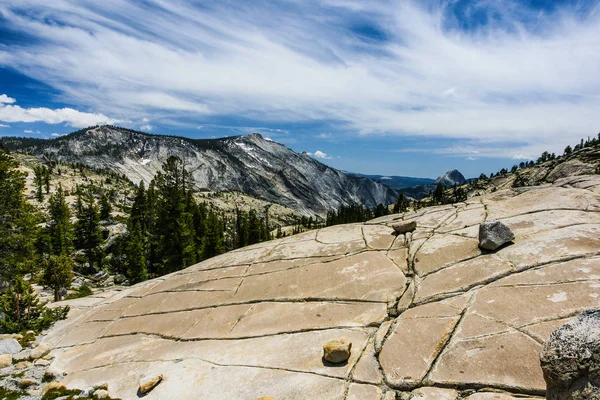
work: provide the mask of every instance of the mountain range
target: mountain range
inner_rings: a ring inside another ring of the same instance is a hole
[[[143,181],[148,184],[169,156],[178,156],[183,160],[197,190],[237,191],[284,205],[305,214],[323,215],[330,210],[353,203],[359,203],[371,208],[381,203],[385,205],[395,202],[398,193],[391,188],[366,177],[348,174],[319,162],[306,153],[300,154],[283,145],[264,138],[259,133],[215,139],[193,139],[182,137],[149,134],[118,127],[105,125],[86,129],[55,139],[3,138],[1,143],[10,149],[23,151],[44,159],[108,170],[124,175],[136,183]]]

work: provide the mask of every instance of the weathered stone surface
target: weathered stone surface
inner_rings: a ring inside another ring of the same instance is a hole
[[[19,353],[22,349],[21,345],[19,343],[16,339],[12,338],[8,338],[6,339],[0,340],[0,354],[9,354],[11,355]]]
[[[376,386],[352,383],[349,388],[346,400],[380,400],[382,395],[382,390]]]
[[[545,380],[547,384],[547,398],[551,400],[571,400],[588,399],[593,400],[600,399],[600,309],[587,311],[563,325],[550,335],[549,339],[544,344],[540,357]]]
[[[499,221],[495,220],[487,220],[479,226],[479,247],[483,249],[492,251],[497,249],[507,243],[513,240],[515,237],[514,233],[506,225]]]
[[[288,400],[315,398],[326,400],[363,399],[399,398],[455,396],[450,386],[471,400],[510,400],[528,397],[515,393],[543,394],[545,387],[538,355],[544,340],[571,316],[598,305],[600,289],[600,178],[584,176],[575,179],[561,178],[552,186],[501,190],[454,205],[433,207],[359,224],[330,227],[240,249],[154,280],[126,288],[108,290],[91,298],[68,301],[74,307],[68,319],[57,324],[43,340],[55,356],[48,370],[74,390],[109,383],[111,397],[137,400],[139,378],[164,373],[165,379],[145,396],[150,400],[165,398],[191,399],[206,398],[258,399],[265,396]],[[514,243],[491,254],[482,254],[478,246],[478,228],[485,218],[499,219],[516,233]],[[337,365],[323,362],[323,343],[346,337],[353,345],[348,361]],[[391,223],[416,221],[415,231],[394,236]]]
[[[414,390],[411,394],[411,400],[456,400],[460,394],[455,390],[430,387],[425,387]]]
[[[327,342],[323,347],[323,359],[328,362],[336,364],[339,364],[347,361],[351,355],[352,343],[347,339],[340,339]]]
[[[393,332],[388,338],[379,356],[379,360],[387,382],[395,388],[406,389],[414,388],[426,375],[435,359],[443,348],[450,335],[459,319],[457,316],[445,317],[421,317],[420,308],[429,308],[425,306],[413,308],[413,317],[401,315]],[[411,351],[405,351],[410,347]]]

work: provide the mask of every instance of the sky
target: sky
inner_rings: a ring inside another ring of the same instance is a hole
[[[91,125],[112,124],[153,133],[209,138],[258,132],[299,152],[307,151],[320,161],[339,169],[370,174],[436,177],[451,169],[458,169],[469,178],[537,157],[543,150],[562,154],[564,147],[600,132],[600,0],[270,0],[183,1],[179,0],[0,0],[0,136],[56,137]]]

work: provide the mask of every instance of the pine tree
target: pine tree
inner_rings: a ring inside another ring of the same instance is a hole
[[[140,282],[148,279],[148,274],[146,261],[144,240],[140,223],[137,219],[129,229],[128,238],[126,248],[126,273],[131,282],[134,283]]]
[[[29,282],[25,281],[22,277],[17,276],[12,284],[0,298],[0,311],[4,314],[4,318],[0,320],[0,333],[15,333],[30,330],[38,331],[49,328],[54,322],[60,319],[65,319],[70,307],[58,307],[54,309],[48,309],[41,303],[37,295]]]
[[[224,253],[223,238],[223,230],[221,224],[217,215],[211,210],[208,215],[207,222],[207,227],[206,234],[203,239],[203,258],[206,259]]]
[[[156,229],[157,257],[162,263],[161,267],[164,273],[175,271],[183,268],[195,262],[197,253],[193,216],[188,207],[189,199],[186,190],[186,183],[189,184],[189,174],[185,169],[180,158],[171,155],[162,166],[162,171],[157,174],[154,180],[156,187]]]
[[[45,168],[42,166],[36,166],[33,168],[34,174],[34,182],[36,189],[36,199],[40,202],[44,201],[43,200],[43,193],[42,189],[44,180],[45,172]]]
[[[261,242],[261,224],[258,218],[255,210],[250,210],[248,218],[248,244],[253,244]]]
[[[25,179],[26,174],[17,170],[19,164],[7,154],[0,152],[0,278],[10,282],[18,275],[32,272],[36,263],[35,243],[39,233],[38,224],[40,217],[33,206],[27,202],[24,195]]]
[[[65,255],[56,256],[52,255],[44,262],[44,273],[41,281],[47,286],[53,289],[54,295],[54,300],[58,301],[62,299],[60,293],[61,289],[70,287],[73,278],[72,261],[70,257]]]
[[[111,216],[112,208],[112,207],[110,203],[109,198],[106,193],[103,193],[100,199],[100,219],[103,220],[109,220]]]
[[[71,216],[62,187],[60,185],[57,192],[49,197],[49,209],[50,221],[47,229],[50,242],[50,249],[52,254],[57,255],[70,255],[73,249],[73,226],[70,220]]]
[[[83,250],[90,267],[94,267],[98,270],[102,269],[104,254],[102,247],[103,238],[99,223],[100,219],[99,212],[92,195],[89,191],[84,195],[78,194],[77,220],[75,224],[76,242],[76,247]]]

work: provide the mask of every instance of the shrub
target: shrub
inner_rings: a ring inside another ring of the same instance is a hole
[[[40,302],[30,283],[18,276],[13,283],[0,298],[0,310],[4,315],[4,319],[0,319],[0,333],[15,333],[30,330],[39,331],[50,328],[57,320],[65,319],[70,307],[58,307],[54,309],[47,308],[45,304]]]

